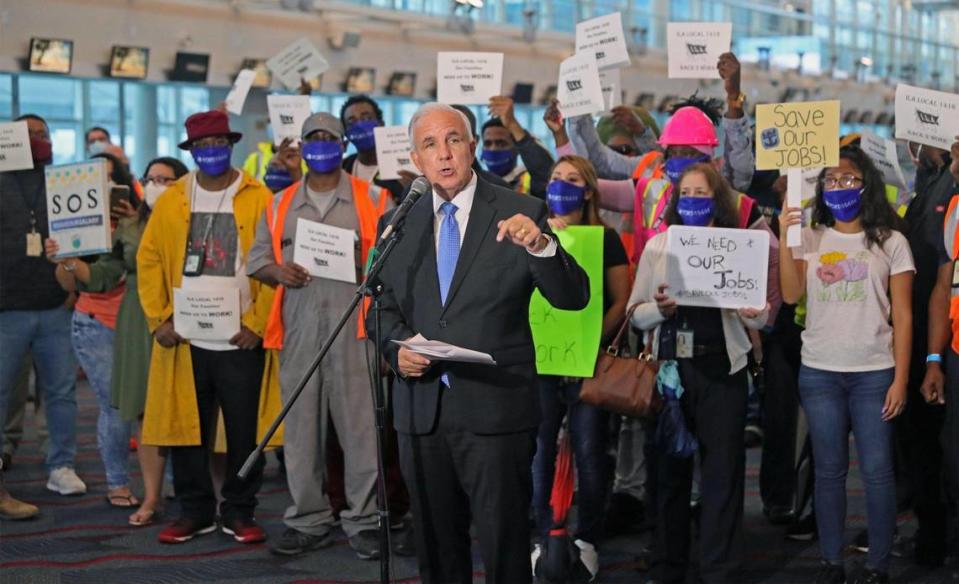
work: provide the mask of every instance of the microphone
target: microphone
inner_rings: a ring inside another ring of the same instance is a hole
[[[425,177],[421,176],[414,180],[407,195],[392,216],[390,221],[384,229],[379,241],[384,241],[401,224],[405,217],[420,198],[431,189],[431,183]]]

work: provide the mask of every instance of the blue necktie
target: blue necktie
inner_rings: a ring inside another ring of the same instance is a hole
[[[440,208],[440,212],[444,214],[444,218],[441,224],[438,249],[437,268],[441,302],[445,306],[448,294],[455,270],[460,248],[460,235],[458,223],[455,217],[455,213],[458,209],[455,205],[449,202],[444,202]],[[441,380],[447,387],[451,386],[448,373],[442,373]]]

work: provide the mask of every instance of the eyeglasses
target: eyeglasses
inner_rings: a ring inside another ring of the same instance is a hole
[[[224,136],[215,136],[213,137],[209,137],[198,139],[192,142],[191,148],[201,148],[214,147],[231,146],[231,140]]]
[[[843,188],[852,188],[864,181],[861,178],[852,174],[844,174],[838,177],[834,176],[827,176],[822,179],[823,186],[827,189],[834,189],[838,187]]]
[[[171,177],[159,176],[148,177],[150,176],[142,178],[142,183],[144,186],[152,183],[161,186],[167,186],[171,184],[177,180]]]

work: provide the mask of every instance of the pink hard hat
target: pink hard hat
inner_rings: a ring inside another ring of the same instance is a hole
[[[658,142],[662,147],[675,146],[718,146],[719,142],[712,121],[703,111],[693,106],[686,106],[677,110],[667,121]]]

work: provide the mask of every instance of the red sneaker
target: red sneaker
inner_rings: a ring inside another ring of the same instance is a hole
[[[262,542],[266,540],[266,535],[263,529],[256,523],[255,519],[251,518],[237,518],[222,521],[222,529],[223,533],[233,536],[237,542],[249,544]]]
[[[158,541],[162,543],[173,544],[183,543],[197,536],[212,533],[216,528],[216,523],[208,523],[186,518],[182,518],[177,520],[162,530],[158,535]]]

